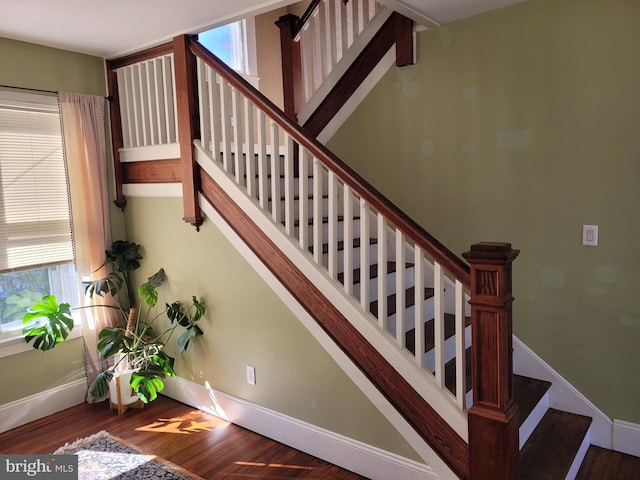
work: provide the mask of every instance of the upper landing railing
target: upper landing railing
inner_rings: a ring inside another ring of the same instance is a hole
[[[149,152],[125,160],[167,160],[166,167],[182,182],[186,221],[198,226],[203,220],[198,201],[203,168],[196,159],[200,154],[223,172],[277,224],[292,242],[348,296],[386,337],[391,336],[404,357],[419,366],[431,386],[441,392],[432,397],[442,404],[429,406],[430,394],[416,391],[409,380],[412,371],[390,382],[382,377],[377,385],[419,434],[460,478],[488,478],[475,475],[493,454],[485,439],[487,435],[508,439],[504,460],[490,462],[493,478],[513,478],[500,473],[517,466],[517,409],[512,399],[511,322],[511,263],[517,254],[508,244],[477,244],[465,255],[471,268],[383,196],[322,145],[310,137],[284,113],[196,41],[181,35],[174,42],[144,53],[108,62],[109,93],[115,97],[111,108],[118,204],[124,208],[126,201],[122,192],[124,159],[128,150],[140,149]],[[464,298],[470,298],[473,407],[468,411],[469,423],[464,432],[449,410],[454,406],[466,417],[466,363],[465,318],[469,312]],[[357,365],[375,382],[383,370],[393,377],[396,365],[361,362]],[[446,319],[450,313],[455,320],[454,346],[451,350],[445,341]],[[421,354],[426,348],[425,323],[433,318],[432,358]],[[445,385],[449,357],[455,358],[454,395]],[[179,148],[179,167],[160,148]],[[410,352],[406,333],[411,325],[415,330],[414,354]],[[353,271],[368,272],[377,264],[377,275],[361,274],[358,283]],[[357,345],[351,355],[357,363],[360,357]],[[386,270],[391,261],[401,274]],[[425,302],[425,291],[432,291],[433,299]],[[411,302],[414,306],[411,315],[406,313]],[[451,427],[442,418],[453,418]],[[375,250],[360,247],[375,244]],[[413,299],[404,294],[412,290]],[[336,332],[336,342],[343,341]]]

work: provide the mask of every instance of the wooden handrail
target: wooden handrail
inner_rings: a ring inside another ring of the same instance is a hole
[[[294,122],[267,98],[255,89],[243,78],[211,53],[195,39],[188,38],[190,51],[215,70],[236,89],[267,114],[299,144],[305,147],[313,156],[317,158],[335,173],[337,177],[404,234],[409,240],[417,245],[435,261],[465,286],[470,287],[470,271],[468,265],[423,228],[403,212],[369,183],[319,142],[311,138],[305,130]]]
[[[292,31],[292,38],[296,38],[306,23],[309,19],[315,12],[319,5],[322,0],[313,0],[307,8],[303,14],[297,22],[294,29]]]
[[[162,44],[140,52],[138,52],[122,57],[108,61],[111,69],[113,70],[137,63],[155,58],[159,56],[165,55],[173,53],[173,42]]]

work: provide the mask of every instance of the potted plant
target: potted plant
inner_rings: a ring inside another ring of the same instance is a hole
[[[104,398],[115,385],[114,377],[124,373],[130,378],[129,383],[135,395],[133,399],[147,403],[157,398],[157,393],[164,388],[164,379],[175,374],[174,367],[175,359],[164,350],[165,345],[174,337],[180,354],[186,351],[194,339],[204,333],[197,323],[205,312],[204,304],[193,295],[190,304],[184,305],[177,301],[166,303],[164,309],[155,309],[158,299],[157,289],[167,277],[162,268],[134,291],[131,286],[131,273],[140,267],[140,245],[126,241],[116,241],[106,253],[106,260],[99,269],[106,265],[112,270],[105,278],[83,283],[85,294],[92,299],[96,295],[111,300],[106,304],[95,304],[80,308],[109,308],[118,312],[118,321],[115,326],[103,328],[98,334],[98,348],[100,357],[109,360],[110,367],[100,373],[90,387],[90,394],[96,398]],[[55,296],[47,295],[31,307],[23,317],[24,326],[23,331],[27,343],[33,341],[33,348],[48,351],[67,338],[75,323],[71,314],[72,307],[67,303],[59,303]],[[166,315],[170,322],[169,327],[162,329],[157,320]],[[183,331],[175,338],[178,329]]]

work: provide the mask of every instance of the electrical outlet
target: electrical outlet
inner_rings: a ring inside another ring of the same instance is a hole
[[[246,367],[246,371],[247,383],[253,385],[257,384],[256,383],[255,371],[255,367],[248,365]]]

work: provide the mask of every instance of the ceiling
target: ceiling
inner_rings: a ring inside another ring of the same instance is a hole
[[[168,41],[178,34],[195,33],[250,15],[261,13],[291,4],[297,0],[111,0],[104,2],[97,0],[0,0],[0,37],[15,39],[108,58],[113,58]],[[519,2],[524,0],[380,0],[381,2],[426,26],[442,24]]]

